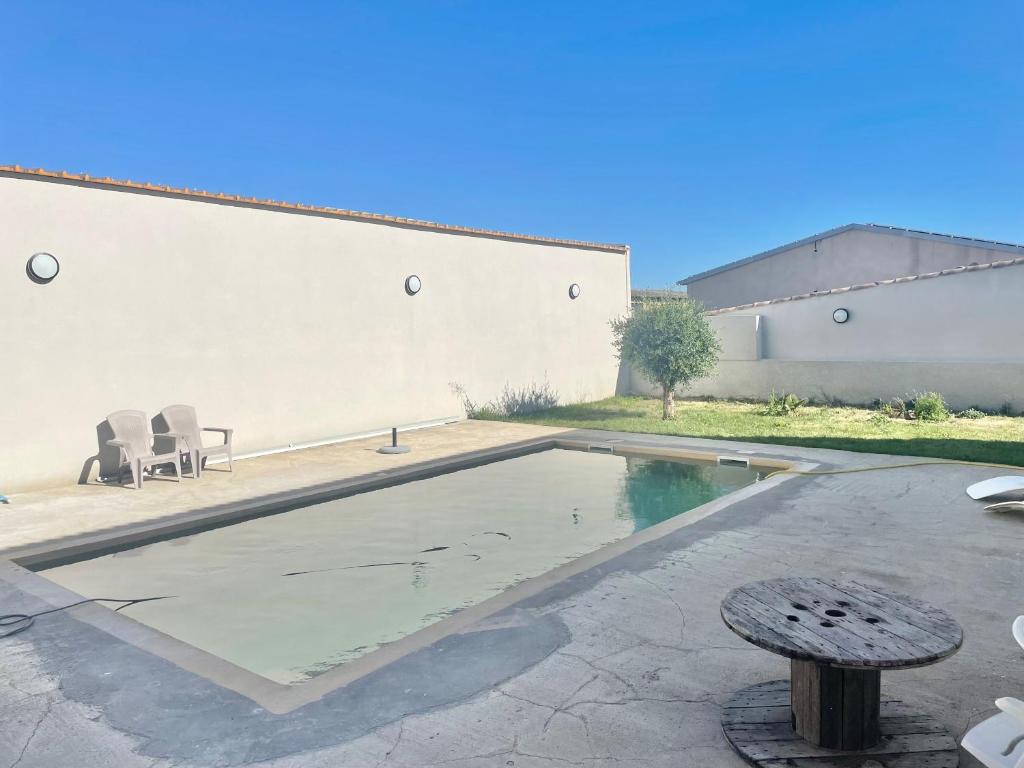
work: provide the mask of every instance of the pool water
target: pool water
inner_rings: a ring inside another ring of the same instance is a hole
[[[44,576],[86,597],[124,594],[135,597],[172,594],[176,598],[129,607],[122,612],[156,629],[267,678],[285,684],[296,683],[357,658],[521,582],[756,481],[756,470],[702,463],[552,449],[316,504],[49,569]]]

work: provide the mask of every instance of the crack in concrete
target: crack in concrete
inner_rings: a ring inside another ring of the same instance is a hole
[[[680,627],[679,628],[679,642],[685,642],[687,620],[686,615],[682,607],[667,588],[650,579],[639,574],[634,574],[635,577],[648,584],[661,592],[674,606],[679,616]]]
[[[48,698],[44,709],[23,746],[16,760],[11,764],[9,768],[15,768],[21,763],[25,756],[28,749],[44,722],[49,716],[55,703],[53,700]]]
[[[577,687],[573,692],[568,695],[560,706],[553,708],[553,710],[542,726],[542,734],[547,732],[551,722],[558,713],[563,712],[571,715],[565,707],[577,695],[588,686],[600,677],[599,673],[595,673],[591,678]]]
[[[376,768],[377,768],[390,761],[392,756],[402,741],[404,734],[404,720],[400,720],[398,723],[399,727],[397,736],[389,749],[384,753],[384,757],[376,763]]]
[[[637,696],[614,700],[583,700],[570,704],[565,708],[566,710],[585,705],[604,706],[624,706],[635,703],[644,702],[671,703],[702,704],[715,703],[713,697],[709,696],[698,698],[672,697],[656,697]]]
[[[635,696],[638,692],[635,686],[623,677],[614,671],[601,666],[581,656],[564,651],[558,651],[557,654],[578,660],[585,664],[592,669],[599,673],[604,673],[609,675],[627,688]]]
[[[575,760],[553,756],[527,752],[522,751],[519,747],[519,737],[515,735],[509,748],[490,752],[428,763],[427,766],[451,765],[468,761],[507,757],[521,757],[544,761],[555,764],[563,765],[582,766],[595,760],[606,759],[617,760],[617,758],[592,757]],[[510,760],[505,763],[510,768],[514,765],[514,761]]]

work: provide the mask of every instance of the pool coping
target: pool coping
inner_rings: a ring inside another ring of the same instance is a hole
[[[793,472],[812,470],[818,463],[762,456],[758,452],[650,445],[639,438],[617,437],[601,440],[554,436],[531,439],[323,484],[192,511],[159,520],[128,525],[121,528],[0,551],[0,580],[53,606],[65,605],[83,598],[33,570],[141,544],[281,512],[300,504],[318,503],[555,448],[706,461],[728,460],[749,462],[750,466],[791,471],[763,479],[521,582],[489,598],[349,662],[300,683],[278,683],[95,602],[67,610],[75,618],[251,700],[273,714],[287,714],[372,673],[405,656],[455,634],[477,631],[473,626],[565,580],[797,477]],[[493,622],[480,629],[494,629]]]

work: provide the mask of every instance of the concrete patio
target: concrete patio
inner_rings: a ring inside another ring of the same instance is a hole
[[[390,436],[377,436],[235,461],[233,473],[228,471],[226,463],[212,464],[199,483],[186,474],[180,483],[174,482],[173,474],[145,480],[143,491],[135,491],[126,479],[122,486],[95,482],[11,495],[12,505],[0,508],[4,527],[0,535],[0,552],[32,544],[58,541],[67,537],[115,529],[193,511],[317,485],[343,478],[392,470],[418,463],[559,433],[565,430],[522,424],[465,420],[438,427],[400,432],[400,443],[413,449],[409,454],[379,455],[376,449],[390,442]]]
[[[949,610],[965,629],[962,651],[937,665],[883,675],[883,692],[929,711],[958,736],[994,710],[993,698],[1024,693],[1024,655],[1009,634],[1024,577],[1024,517],[989,513],[962,492],[968,484],[999,473],[984,468],[951,465],[796,478],[617,557],[286,715],[274,715],[235,694],[106,634],[64,612],[41,618],[31,630],[0,642],[0,763],[21,768],[115,766],[405,767],[530,768],[537,766],[742,766],[720,731],[721,706],[736,689],[789,674],[785,660],[747,644],[722,625],[718,603],[731,588],[752,580],[795,574],[864,579],[920,598]],[[555,433],[549,429],[487,422],[467,422],[405,435],[415,452],[404,457],[381,457],[372,452],[382,438],[239,462],[233,475],[211,471],[199,482],[152,481],[140,492],[89,485],[22,495],[1,510],[3,550],[174,515],[197,508],[369,472],[449,455]],[[633,435],[652,445],[736,450],[842,468],[904,463],[905,457]],[[38,599],[2,585],[0,613],[43,610]],[[605,440],[613,434],[576,431],[559,434]]]

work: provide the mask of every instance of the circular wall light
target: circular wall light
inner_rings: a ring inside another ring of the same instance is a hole
[[[417,275],[414,274],[407,277],[404,285],[406,293],[410,296],[416,295],[421,289],[422,285],[421,280]]]
[[[832,317],[835,322],[841,324],[847,322],[849,318],[850,314],[848,310],[844,308],[838,308],[834,310]]]
[[[51,282],[58,274],[60,267],[59,262],[52,254],[41,252],[33,255],[28,261],[26,268],[27,274],[32,281],[42,285]]]
[[[570,299],[574,300],[580,296],[581,292],[581,289],[578,283],[574,283],[569,286],[568,293]]]

